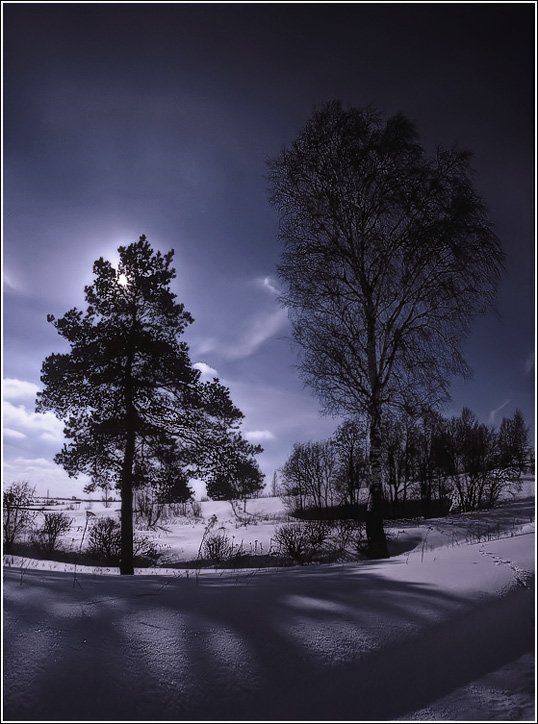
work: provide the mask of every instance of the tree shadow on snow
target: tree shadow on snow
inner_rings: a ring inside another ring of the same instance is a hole
[[[428,585],[386,579],[374,563],[357,566],[320,566],[242,574],[227,573],[188,578],[79,576],[80,587],[68,573],[26,572],[21,586],[17,572],[4,572],[4,715],[7,720],[71,721],[76,720],[139,721],[247,720],[262,721],[328,720],[371,721],[401,718],[533,649],[534,598],[529,590],[516,590],[504,597],[473,604]],[[395,560],[382,565],[403,565]]]

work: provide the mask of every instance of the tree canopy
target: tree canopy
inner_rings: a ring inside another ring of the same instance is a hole
[[[39,412],[51,411],[64,421],[64,434],[67,441],[54,459],[73,477],[85,472],[91,479],[89,489],[110,487],[111,482],[121,491],[122,511],[122,573],[133,573],[133,490],[148,485],[183,500],[191,496],[188,481],[194,477],[205,479],[226,460],[231,448],[241,458],[248,460],[262,450],[242,439],[239,429],[243,414],[231,401],[228,390],[217,381],[201,382],[200,372],[191,365],[187,343],[180,338],[193,319],[169,287],[176,274],[172,265],[173,251],[163,254],[152,249],[144,235],[138,242],[118,248],[119,260],[117,267],[100,257],[93,265],[94,283],[85,287],[86,312],[73,308],[60,319],[48,314],[48,319],[71,347],[70,353],[49,355],[43,362],[41,380],[44,387],[37,395],[36,408]]]

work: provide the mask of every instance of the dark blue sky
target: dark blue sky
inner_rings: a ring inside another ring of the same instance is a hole
[[[285,338],[289,331],[286,314],[277,304],[278,218],[267,202],[265,161],[294,139],[316,105],[335,97],[355,106],[373,105],[386,116],[401,111],[415,123],[426,150],[455,142],[473,151],[477,183],[508,257],[498,299],[500,316],[479,320],[467,345],[467,357],[474,370],[473,383],[454,382],[450,415],[469,405],[484,421],[496,423],[519,407],[534,428],[534,277],[535,3],[380,3],[99,4],[3,3],[4,117],[3,347],[5,480],[23,477],[69,491],[51,458],[61,445],[60,425],[32,412],[43,359],[62,345],[45,314],[59,315],[83,301],[83,286],[90,281],[92,262],[101,255],[113,259],[117,248],[145,234],[156,249],[175,249],[176,292],[196,319],[187,334],[192,360],[214,369],[246,416],[243,431],[266,447],[259,461],[269,480],[296,441],[324,439],[337,423],[318,416],[318,402],[301,384],[292,365],[296,359]]]

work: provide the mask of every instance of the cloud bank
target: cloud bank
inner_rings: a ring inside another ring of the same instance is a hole
[[[63,439],[63,423],[55,417],[54,413],[48,412],[42,414],[29,411],[25,405],[13,405],[10,401],[4,400],[2,407],[4,433],[8,432],[12,437],[25,438],[34,438],[44,441],[57,443],[61,443]]]
[[[40,388],[36,385],[32,383],[14,378],[4,378],[2,384],[2,394],[3,400],[7,400],[11,401],[16,400],[31,400],[33,405],[36,395]]]

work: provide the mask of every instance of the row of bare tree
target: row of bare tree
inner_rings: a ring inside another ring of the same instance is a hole
[[[410,500],[421,500],[425,511],[435,502],[451,498],[453,506],[463,512],[494,506],[503,493],[519,486],[521,474],[531,463],[531,449],[529,443],[529,431],[521,412],[517,409],[511,418],[504,417],[498,429],[480,422],[468,408],[464,408],[460,416],[447,419],[437,412],[429,411],[418,417],[403,415],[384,419],[382,427],[382,451],[381,460],[384,502],[391,504],[396,511],[403,510]],[[344,421],[329,440],[295,444],[289,457],[280,472],[279,492],[289,510],[300,513],[315,508],[322,515],[339,505],[348,513],[367,500],[368,488],[369,433],[366,423],[357,418]]]

